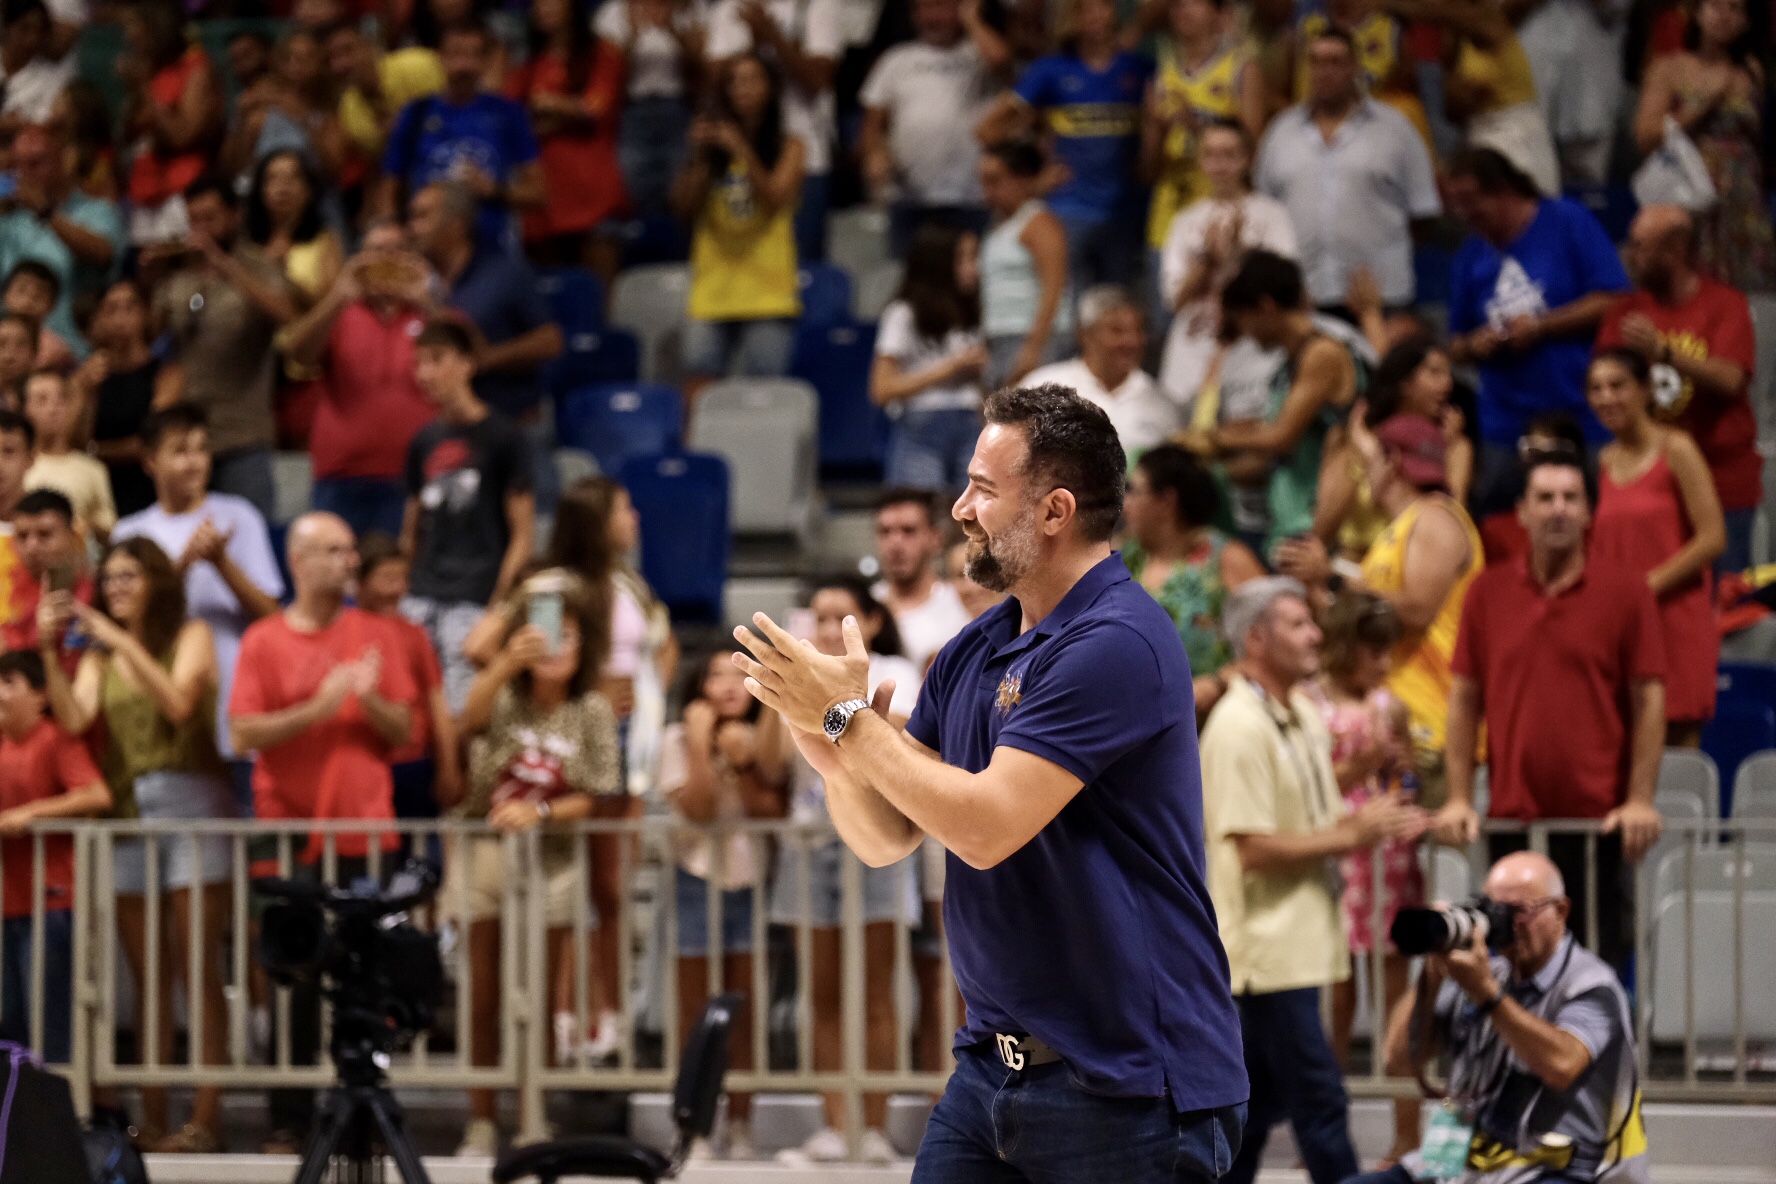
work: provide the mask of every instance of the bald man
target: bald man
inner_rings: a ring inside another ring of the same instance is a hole
[[[1597,347],[1626,347],[1643,355],[1652,365],[1655,409],[1661,419],[1684,429],[1695,439],[1710,467],[1725,512],[1728,542],[1716,570],[1737,571],[1750,565],[1753,519],[1762,495],[1762,461],[1757,450],[1757,424],[1749,393],[1755,362],[1755,338],[1746,296],[1698,271],[1695,258],[1695,231],[1690,213],[1673,205],[1643,207],[1632,224],[1624,256],[1636,289],[1616,303],[1602,321]]]
[[[1566,926],[1570,907],[1560,871],[1543,855],[1525,851],[1505,856],[1490,870],[1483,895],[1515,909],[1511,942],[1495,955],[1480,934],[1466,947],[1426,958],[1420,989],[1435,998],[1421,1059],[1445,1049],[1450,1057],[1450,1096],[1467,1101],[1449,1120],[1473,1126],[1476,1137],[1460,1180],[1464,1184],[1529,1184],[1534,1181],[1586,1182],[1620,1162],[1612,1181],[1647,1180],[1645,1131],[1638,1111],[1632,1029],[1625,991],[1609,966],[1578,944]],[[1408,996],[1391,1013],[1385,1042],[1390,1072],[1410,1072],[1414,999]],[[1431,1178],[1431,1169],[1416,1152],[1391,1169],[1354,1178],[1345,1184],[1401,1184]]]
[[[309,513],[291,525],[287,550],[295,597],[287,609],[255,622],[244,634],[228,712],[235,750],[255,753],[253,777],[254,815],[261,820],[320,819],[394,819],[389,753],[407,741],[418,693],[390,623],[345,604],[358,564],[355,540],[345,521],[329,513]],[[313,1090],[273,1090],[269,1102],[273,1131],[266,1153],[299,1151],[313,1114]],[[290,1013],[292,1064],[311,1064],[319,1045],[319,1000],[310,988],[298,988]],[[367,871],[368,838],[343,833],[337,837],[338,882],[346,882]],[[296,842],[297,875],[317,876],[325,844],[317,834]],[[394,849],[396,835],[381,835],[383,850]]]

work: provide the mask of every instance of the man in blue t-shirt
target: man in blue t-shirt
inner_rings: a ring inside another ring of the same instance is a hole
[[[1448,184],[1449,205],[1474,230],[1454,258],[1450,312],[1454,360],[1478,364],[1480,372],[1479,424],[1482,446],[1474,498],[1481,514],[1508,509],[1517,499],[1517,443],[1532,418],[1549,413],[1565,413],[1578,422],[1595,447],[1607,437],[1586,404],[1585,377],[1597,328],[1617,297],[1631,287],[1616,248],[1586,208],[1566,199],[1543,199],[1533,182],[1495,149],[1469,149],[1452,160]]]
[[[1143,280],[1145,193],[1138,176],[1142,111],[1152,66],[1148,58],[1120,49],[1114,6],[1106,3],[1079,4],[1075,29],[1060,51],[1032,62],[1011,91],[1002,95],[980,122],[976,135],[988,145],[1021,135],[1045,134],[1066,177],[1047,196],[1048,205],[1064,224],[1068,235],[1070,280],[1076,292],[1104,283],[1129,287]]]
[[[467,187],[482,202],[478,230],[486,241],[499,241],[512,231],[512,213],[546,203],[538,145],[527,111],[517,102],[483,90],[491,52],[490,33],[476,25],[452,28],[442,36],[440,55],[446,78],[445,91],[410,102],[397,116],[384,153],[383,176],[377,196],[377,209],[386,216],[397,216],[407,197],[435,181],[456,181]]]
[[[801,753],[825,779],[827,807],[842,838],[866,863],[882,866],[908,855],[927,834],[948,849],[943,917],[967,1017],[954,1042],[959,1064],[931,1117],[913,1176],[914,1184],[1016,1175],[1031,1179],[1142,1182],[1215,1180],[1229,1171],[1239,1140],[1248,1088],[1228,970],[1206,884],[1201,787],[1189,666],[1172,622],[1108,547],[1120,510],[1126,459],[1107,415],[1063,386],[1000,390],[985,403],[983,429],[955,515],[969,538],[968,577],[1011,597],[970,624],[935,658],[904,736],[887,721],[888,683],[869,701],[867,654],[856,621],[845,620],[846,656],[826,657],[759,613],[753,621],[766,637],[737,629],[749,691],[784,718]]]

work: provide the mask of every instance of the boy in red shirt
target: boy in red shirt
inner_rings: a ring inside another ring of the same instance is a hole
[[[72,918],[74,874],[72,839],[65,834],[43,837],[43,965],[33,967],[35,839],[30,834],[34,821],[100,815],[112,807],[112,796],[83,743],[60,729],[47,714],[44,665],[37,652],[11,651],[0,655],[0,837],[0,858],[4,859],[3,989],[0,993],[0,1038],[32,1046],[48,1063],[66,1063],[70,1053]],[[32,991],[42,988],[42,1031],[31,1031]]]

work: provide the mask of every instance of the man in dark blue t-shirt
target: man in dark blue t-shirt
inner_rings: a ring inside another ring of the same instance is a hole
[[[435,182],[456,181],[468,188],[481,202],[478,232],[485,241],[500,243],[512,230],[512,213],[544,206],[546,198],[537,142],[527,111],[516,101],[482,90],[491,55],[491,36],[485,29],[471,24],[445,32],[439,49],[447,84],[440,94],[417,99],[399,112],[384,150],[383,175],[376,206],[384,215],[397,216],[406,197]]]
[[[1216,1179],[1228,1170],[1239,1141],[1247,1084],[1227,965],[1206,886],[1201,791],[1189,665],[1172,622],[1109,548],[1123,493],[1124,455],[1106,414],[1062,386],[995,393],[955,513],[969,539],[968,577],[1012,597],[970,624],[935,659],[904,737],[869,702],[867,654],[855,622],[846,620],[847,656],[825,657],[761,614],[735,635],[753,656],[736,655],[753,694],[785,718],[803,755],[825,778],[829,811],[844,841],[872,866],[902,859],[928,834],[948,849],[944,920],[968,1017],[955,1042],[959,1065],[931,1118],[915,1171],[915,1184],[1002,1177],[1008,1166],[1030,1178],[1126,1183]]]

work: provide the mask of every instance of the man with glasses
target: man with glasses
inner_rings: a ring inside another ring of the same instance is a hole
[[[1582,819],[1599,821],[1601,833],[1550,834],[1548,851],[1574,893],[1572,912],[1581,935],[1595,931],[1598,952],[1620,970],[1632,952],[1632,889],[1624,863],[1638,862],[1659,835],[1662,824],[1653,799],[1665,732],[1663,639],[1651,591],[1639,575],[1586,555],[1593,480],[1578,450],[1566,444],[1528,455],[1518,512],[1531,544],[1529,556],[1483,570],[1468,589],[1455,651],[1445,747],[1448,798],[1432,828],[1442,842],[1466,846],[1479,836],[1473,792],[1477,734],[1483,721],[1487,728],[1490,777],[1490,818],[1497,820]],[[1493,858],[1527,845],[1526,833],[1489,835]]]
[[[1390,1068],[1421,1064],[1439,1049],[1450,1055],[1448,1103],[1434,1116],[1425,1146],[1391,1168],[1352,1179],[1345,1184],[1407,1184],[1428,1179],[1519,1183],[1593,1181],[1608,1171],[1611,1179],[1626,1184],[1647,1180],[1646,1136],[1639,1111],[1632,1030],[1625,992],[1612,969],[1578,942],[1567,926],[1571,905],[1559,867],[1539,853],[1519,852],[1501,858],[1486,878],[1484,896],[1511,911],[1512,933],[1495,952],[1480,931],[1455,950],[1427,956],[1418,999],[1435,1001],[1427,1011],[1411,996],[1400,1001],[1389,1017],[1385,1045]]]

